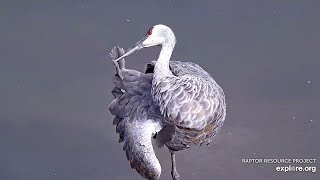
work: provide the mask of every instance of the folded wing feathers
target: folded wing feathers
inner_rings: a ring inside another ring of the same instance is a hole
[[[109,107],[111,114],[115,115],[113,122],[116,127],[116,131],[119,135],[119,142],[123,142],[123,149],[126,153],[127,158],[132,168],[136,170],[141,176],[147,179],[154,180],[159,179],[161,172],[161,167],[159,162],[155,155],[152,145],[151,139],[154,134],[161,129],[161,125],[155,120],[156,114],[154,113],[159,113],[153,105],[150,94],[151,88],[152,76],[132,70],[126,70],[124,65],[125,65],[124,59],[122,59],[117,62],[113,61],[117,70],[117,74],[114,76],[113,81],[115,88],[111,91],[115,98],[110,104]],[[111,50],[110,56],[115,59],[121,56],[124,52],[122,48],[116,47]]]

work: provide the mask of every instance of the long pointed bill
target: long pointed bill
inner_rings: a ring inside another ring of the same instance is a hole
[[[144,48],[143,45],[143,41],[147,38],[145,37],[139,41],[124,54],[122,56],[115,60],[116,61],[117,61],[125,57],[129,56],[129,55],[134,53],[135,52],[139,51],[140,49]]]

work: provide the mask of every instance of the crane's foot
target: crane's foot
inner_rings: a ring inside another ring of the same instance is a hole
[[[173,171],[175,172],[171,172],[172,178],[174,180],[180,180],[180,176],[177,171]]]

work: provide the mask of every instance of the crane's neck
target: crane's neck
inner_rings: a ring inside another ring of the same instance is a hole
[[[175,44],[175,42],[166,42],[162,44],[162,48],[161,49],[160,54],[155,65],[154,72],[154,78],[159,79],[163,78],[164,77],[171,76],[172,74],[172,73],[169,66],[170,57],[171,57]]]

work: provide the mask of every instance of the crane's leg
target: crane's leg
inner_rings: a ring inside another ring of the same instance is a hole
[[[176,166],[175,156],[174,151],[170,150],[171,155],[172,167],[171,173],[172,177],[173,180],[180,180],[180,175],[178,173]]]

